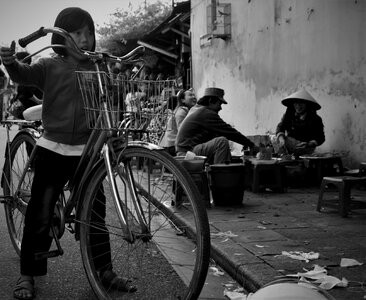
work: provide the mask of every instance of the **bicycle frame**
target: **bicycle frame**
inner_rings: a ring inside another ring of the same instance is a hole
[[[110,132],[104,131],[93,130],[83,152],[75,175],[69,184],[69,188],[71,192],[69,199],[66,203],[65,210],[65,219],[68,219],[75,207],[76,209],[76,219],[77,221],[81,209],[82,201],[79,200],[83,190],[83,186],[87,181],[95,165],[102,160],[104,161],[109,179],[112,192],[121,222],[121,227],[127,239],[131,242],[135,239],[132,233],[127,222],[126,213],[123,208],[122,201],[116,191],[116,185],[112,168],[113,162],[116,158],[116,154],[113,146],[110,140]],[[139,201],[133,180],[133,177],[128,173],[133,171],[127,167],[125,171],[127,176],[121,176],[121,178],[125,184],[133,188],[133,195],[131,195],[135,206],[138,212],[138,216],[143,232],[147,233],[147,225],[142,213],[141,204]],[[120,147],[127,147],[127,142],[125,141],[125,137],[118,137],[113,139],[113,141],[122,142]],[[110,123],[109,115],[105,114],[104,116],[100,116],[98,122],[101,122],[103,117]],[[149,147],[147,143],[142,142],[138,144],[141,146]],[[76,230],[76,239],[78,239],[78,230]],[[84,168],[86,160],[88,162]],[[79,226],[77,222],[75,226]]]

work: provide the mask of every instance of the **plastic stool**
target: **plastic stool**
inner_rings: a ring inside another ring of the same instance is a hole
[[[360,207],[351,207],[354,208],[366,208],[366,203],[358,201],[351,201],[351,189],[353,185],[358,183],[365,184],[366,182],[366,177],[339,176],[333,177],[323,177],[321,184],[319,196],[316,211],[320,211],[322,207],[327,207],[338,208],[339,213],[343,217],[347,217],[348,211],[350,210],[351,206],[355,206],[356,204],[360,204]],[[329,184],[332,184],[336,186],[338,191],[338,199],[334,201],[335,200],[324,200],[323,197],[326,191]]]

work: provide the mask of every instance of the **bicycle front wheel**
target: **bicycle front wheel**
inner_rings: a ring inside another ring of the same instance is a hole
[[[127,147],[113,169],[114,179],[117,185],[117,191],[129,227],[133,235],[133,239],[127,235],[116,204],[104,164],[100,164],[86,189],[80,221],[80,242],[83,264],[91,286],[99,299],[197,299],[204,284],[208,269],[210,253],[210,236],[206,209],[195,184],[186,170],[163,150],[149,150],[142,147]],[[101,278],[101,270],[111,270],[121,278],[131,280],[131,284],[137,287],[137,291],[133,293],[117,290],[115,285],[109,283]],[[178,207],[173,205],[178,194],[180,195],[182,204]],[[134,187],[130,185],[127,179],[130,174]],[[134,191],[138,202],[133,200]],[[136,212],[140,207],[141,215]]]
[[[6,154],[6,158],[3,171],[3,181],[2,183],[4,195],[6,199],[4,206],[7,225],[11,241],[18,255],[20,255],[21,243],[23,235],[24,221],[26,209],[31,195],[31,187],[33,180],[33,170],[30,165],[26,170],[26,166],[36,142],[35,138],[30,134],[26,132],[22,132],[14,137]],[[19,185],[23,172],[25,172],[25,176],[20,186]]]

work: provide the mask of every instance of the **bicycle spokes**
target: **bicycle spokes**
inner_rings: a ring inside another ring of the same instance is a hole
[[[104,158],[108,176],[111,193],[119,216],[121,228],[125,236],[126,240],[133,244],[139,238],[148,239],[150,235],[141,204],[132,173],[132,170],[129,161],[125,160],[124,162],[117,164],[111,161],[111,154],[107,143],[103,150]],[[118,190],[118,186],[117,181],[120,181],[124,187],[124,194],[121,194]],[[131,214],[131,210],[128,209],[129,205],[133,207],[134,214]],[[112,165],[116,166],[112,170]]]
[[[198,191],[187,174],[182,172],[173,159],[160,152],[140,147],[127,147],[118,158],[110,174],[104,163],[96,169],[93,179],[86,189],[85,208],[81,216],[80,239],[84,265],[90,282],[99,297],[115,299],[128,299],[130,295],[116,291],[103,284],[98,276],[99,270],[111,268],[118,276],[132,280],[132,284],[137,286],[138,290],[131,297],[135,299],[147,299],[154,289],[157,299],[175,298],[180,299],[190,299],[197,298],[204,281],[208,265],[209,253],[209,234],[207,218],[203,204],[199,202]],[[121,226],[119,207],[115,204],[114,193],[118,194],[120,203],[133,240],[126,239],[124,230]],[[184,201],[179,209],[172,205],[176,196],[174,182],[182,188]],[[115,191],[111,190],[111,178],[115,185]],[[191,219],[188,226],[182,219]],[[142,219],[147,222],[140,223],[139,214]]]

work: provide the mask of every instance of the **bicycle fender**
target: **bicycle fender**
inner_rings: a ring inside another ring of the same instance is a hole
[[[16,135],[14,138],[19,135],[23,133],[27,133],[31,135],[33,138],[38,139],[41,137],[41,133],[37,130],[33,128],[29,127],[23,127]]]
[[[33,138],[38,139],[41,135],[36,129],[30,128],[22,128],[22,129],[18,131],[16,135],[14,136],[13,140],[18,136],[22,134],[28,134],[32,136]],[[8,166],[5,166],[7,160],[6,158],[8,154],[9,149],[11,142],[9,144],[7,141],[4,155],[4,161],[3,170]],[[3,189],[4,185],[4,172],[2,172],[1,181],[1,186]]]
[[[33,138],[38,139],[41,135],[36,129],[32,128],[31,128],[25,127],[27,128],[23,128],[17,132],[17,133],[12,140],[13,140],[18,136],[25,133],[28,134],[30,134]],[[4,154],[5,159],[7,154],[8,154],[8,150],[11,143],[11,140],[9,145],[9,143],[6,143],[6,148]]]
[[[128,146],[136,146],[145,148],[151,150],[164,150],[164,148],[155,144],[150,143],[143,141],[129,141],[128,144]],[[114,149],[116,150],[121,150],[126,147],[124,143],[120,145],[119,145]]]

